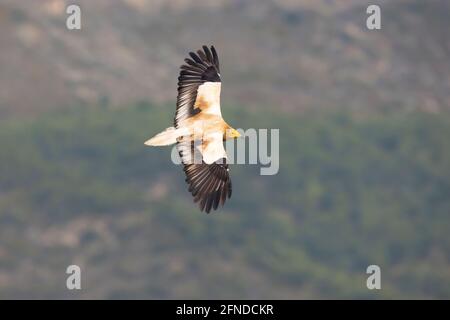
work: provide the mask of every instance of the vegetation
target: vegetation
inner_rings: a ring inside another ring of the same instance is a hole
[[[0,297],[173,298],[450,298],[450,196],[450,115],[417,113],[355,117],[346,112],[299,115],[249,111],[236,107],[225,107],[225,116],[235,127],[280,128],[280,172],[274,176],[260,176],[258,165],[232,165],[233,195],[222,210],[208,215],[198,212],[187,190],[182,170],[170,162],[170,149],[146,148],[142,142],[172,122],[168,107],[141,103],[124,109],[92,108],[73,108],[53,114],[44,114],[33,120],[8,120],[0,124]],[[65,289],[65,268],[71,263],[80,264],[83,273],[82,290],[74,294]],[[382,272],[382,291],[366,289],[366,267],[372,264],[380,265]]]

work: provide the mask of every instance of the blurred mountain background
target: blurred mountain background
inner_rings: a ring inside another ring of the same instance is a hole
[[[76,1],[52,0],[28,1],[0,0],[0,298],[378,298],[450,298],[450,35],[450,1],[290,0],[116,0]],[[232,199],[218,212],[208,215],[198,212],[187,190],[182,170],[170,162],[170,149],[144,148],[143,141],[171,124],[173,118],[178,69],[187,53],[205,44],[215,44],[221,59],[223,113],[228,122],[239,128],[280,128],[280,172],[274,176],[260,176],[258,165],[232,165],[231,172],[234,187]],[[66,266],[77,263],[82,269],[82,291],[72,292],[65,289]],[[76,32],[65,29],[67,4],[79,4],[82,11],[82,29]],[[366,287],[366,267],[372,263],[382,267],[382,291],[369,291]],[[382,30],[366,30],[367,5],[379,4],[382,11]]]
[[[448,34],[450,3],[444,0],[370,1],[245,0],[176,0],[166,1],[136,0],[118,0],[76,1],[82,9],[82,31],[68,31],[65,26],[67,0],[32,1],[2,0],[0,6],[1,39],[0,108],[2,113],[35,112],[66,106],[74,102],[95,103],[100,101],[120,105],[139,100],[150,100],[157,103],[174,100],[178,68],[187,52],[205,44],[215,44],[222,57],[225,99],[251,107],[266,106],[295,112],[318,108],[331,109],[346,107],[364,112],[368,110],[399,109],[438,111],[450,105],[449,59],[450,47]],[[382,32],[366,30],[366,7],[377,2],[382,8]]]

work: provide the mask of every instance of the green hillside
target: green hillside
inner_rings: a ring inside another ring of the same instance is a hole
[[[172,105],[164,107],[142,103],[121,109],[77,107],[27,120],[8,119],[0,124],[0,297],[115,298],[450,298],[450,196],[450,114],[435,115],[420,113],[375,115],[357,118],[344,111],[337,113],[319,112],[306,115],[281,114],[269,111],[251,112],[239,107],[224,106],[225,118],[237,128],[280,128],[280,172],[274,176],[260,176],[258,165],[232,165],[233,195],[222,210],[208,215],[199,212],[187,191],[182,170],[170,162],[170,148],[147,148],[142,143],[149,137],[170,125]],[[65,289],[65,268],[71,263],[80,264],[83,273],[82,290],[74,294]],[[382,272],[382,290],[374,292],[366,288],[366,267],[371,264],[380,265]]]

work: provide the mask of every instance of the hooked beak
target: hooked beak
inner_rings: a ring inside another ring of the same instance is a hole
[[[241,134],[236,130],[234,130],[234,137],[237,138],[241,137]]]

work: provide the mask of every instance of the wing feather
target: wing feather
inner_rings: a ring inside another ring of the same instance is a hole
[[[226,161],[226,154],[223,144],[223,133],[217,132],[204,137],[199,152],[194,152],[196,149],[195,142],[189,137],[178,138],[177,148],[183,164],[189,191],[193,195],[194,202],[199,203],[200,209],[209,213],[211,209],[216,210],[219,205],[224,205],[226,199],[231,197],[231,182],[228,165]],[[202,112],[211,113],[220,115],[220,75],[218,55],[214,47],[203,46],[197,53],[190,52],[189,57],[184,60],[186,64],[181,66],[178,81],[177,111],[174,120],[175,128],[179,128],[183,121]]]
[[[212,45],[210,50],[207,46],[203,46],[203,51],[199,50],[198,53],[190,52],[189,55],[191,57],[184,60],[186,64],[180,67],[180,73],[178,79],[178,87],[177,108],[174,123],[175,127],[178,128],[180,122],[188,118],[197,114],[202,111],[195,107],[199,88],[206,82],[217,82],[220,86],[220,81],[217,52]],[[218,96],[214,99],[218,101],[220,98],[220,90],[218,90]],[[217,110],[217,106],[215,106],[213,110]]]
[[[192,52],[188,53],[195,62],[204,66],[207,67],[207,65],[204,61],[204,60],[199,57],[196,53]]]
[[[202,46],[203,49],[206,56],[206,59],[205,60],[212,62],[214,65],[214,60],[212,55],[211,52],[208,47],[204,45],[205,46]]]
[[[186,182],[190,185],[189,190],[194,197],[194,202],[199,203],[200,210],[209,213],[211,209],[217,210],[219,204],[222,205],[225,203],[226,199],[231,197],[231,179],[230,179],[228,166],[225,159],[225,161],[218,161],[217,163],[207,164],[203,162],[199,164],[189,164],[184,167],[184,170],[186,174]]]
[[[213,62],[216,67],[217,68],[219,73],[220,73],[220,68],[218,55],[213,45],[211,48],[211,49],[213,57]]]

